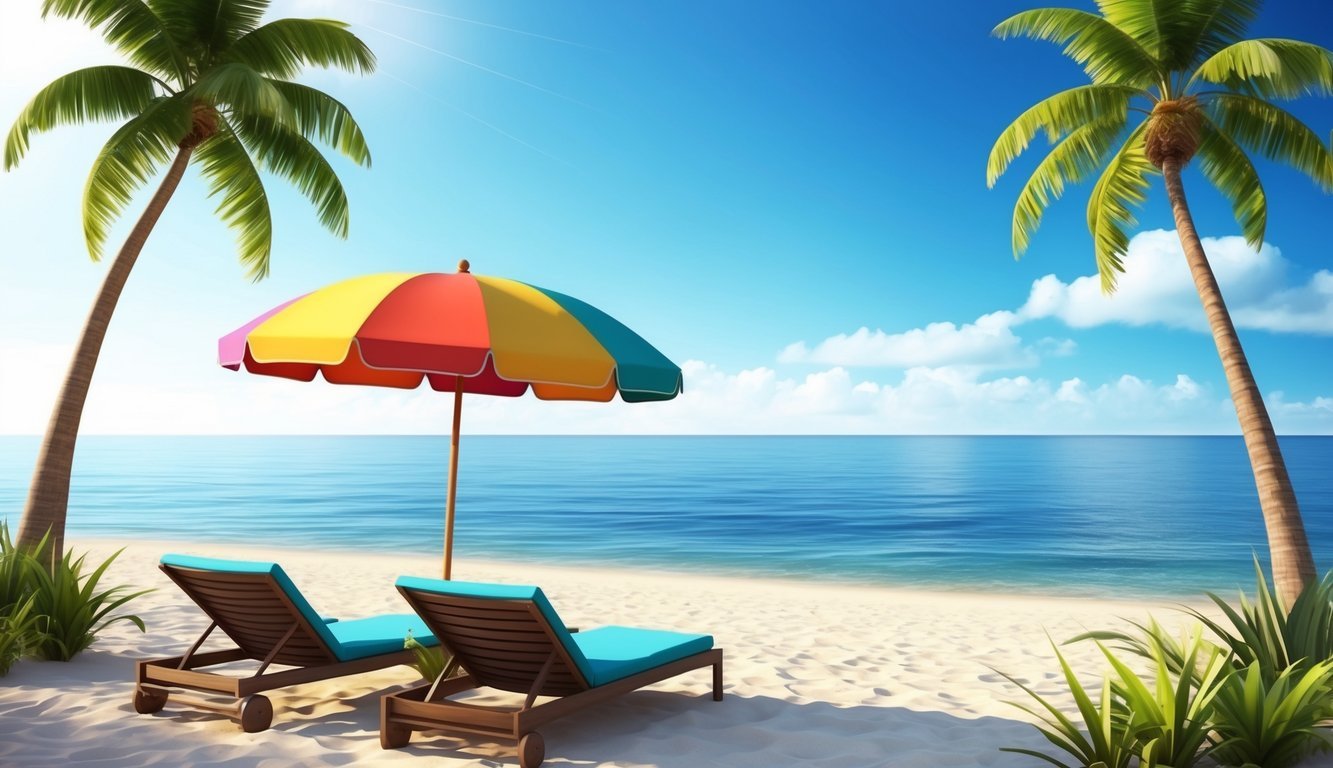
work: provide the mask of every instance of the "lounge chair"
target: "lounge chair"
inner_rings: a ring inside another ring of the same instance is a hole
[[[723,699],[723,650],[714,648],[712,636],[611,626],[571,634],[539,588],[400,577],[395,585],[426,624],[453,654],[450,664],[434,682],[381,698],[381,746],[387,750],[407,745],[413,729],[461,731],[516,741],[521,768],[537,768],[545,756],[544,740],[535,728],[594,704],[698,668],[712,667],[713,700]],[[449,700],[449,696],[483,686],[527,695],[521,707],[485,707]],[[560,697],[537,705],[539,696]],[[464,674],[454,676],[461,664]]]
[[[411,663],[415,655],[403,645],[409,631],[424,646],[438,643],[419,617],[411,614],[384,615],[349,621],[322,618],[275,563],[224,560],[169,554],[162,558],[160,567],[213,621],[183,656],[137,661],[133,702],[136,712],[147,714],[162,710],[173,687],[232,697],[231,703],[177,696],[174,701],[223,714],[238,720],[245,733],[267,730],[272,720],[272,704],[259,692]],[[249,659],[261,662],[257,670],[247,678],[202,671],[206,667]],[[200,653],[199,648],[218,627],[237,645],[233,648]],[[265,673],[274,664],[295,668]]]

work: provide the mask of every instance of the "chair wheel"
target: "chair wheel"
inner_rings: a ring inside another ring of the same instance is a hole
[[[520,768],[537,768],[543,763],[545,750],[543,737],[538,732],[529,732],[521,737],[518,742],[518,752]]]
[[[169,695],[163,691],[151,691],[136,687],[133,697],[133,707],[138,714],[151,714],[160,711],[165,705]]]
[[[242,701],[240,707],[240,723],[244,732],[249,733],[263,732],[271,725],[273,713],[272,705],[269,699],[262,695],[252,695]]]
[[[410,728],[390,723],[385,723],[380,730],[380,742],[382,749],[397,749],[407,746],[410,741],[412,732]]]

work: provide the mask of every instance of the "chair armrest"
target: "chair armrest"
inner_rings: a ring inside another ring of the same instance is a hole
[[[336,623],[340,620],[336,617],[320,617],[325,625]]]

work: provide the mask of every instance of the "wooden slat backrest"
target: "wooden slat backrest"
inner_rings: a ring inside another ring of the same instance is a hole
[[[160,565],[161,569],[252,659],[264,660],[295,623],[300,626],[273,659],[273,663],[295,666],[311,666],[338,662],[336,657],[270,574],[233,573]]]
[[[554,653],[556,658],[538,695],[563,696],[589,689],[588,684],[536,605],[531,600],[508,600],[460,597],[399,586],[399,590],[446,648],[456,656],[463,667],[480,685],[520,693],[528,693],[548,659]]]

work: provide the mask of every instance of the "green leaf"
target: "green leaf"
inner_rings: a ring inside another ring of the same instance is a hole
[[[364,135],[348,109],[341,103],[324,92],[301,84],[269,79],[270,83],[279,91],[292,107],[298,131],[307,138],[313,140],[317,139],[330,146],[363,167],[370,167],[371,157]]]
[[[1266,198],[1262,184],[1253,165],[1245,152],[1210,120],[1204,120],[1202,138],[1197,156],[1203,174],[1223,195],[1231,204],[1234,215],[1248,243],[1256,249],[1262,245],[1266,229],[1267,213]]]
[[[1055,200],[1062,196],[1066,185],[1083,181],[1098,170],[1103,160],[1124,132],[1125,123],[1124,119],[1110,119],[1100,122],[1089,123],[1075,130],[1052,149],[1037,167],[1019,195],[1014,210],[1012,239],[1015,256],[1021,255],[1027,248],[1041,221],[1045,209]]]
[[[1237,89],[1252,90],[1255,95],[1269,99],[1293,99],[1308,96],[1333,96],[1333,52],[1318,45],[1288,39],[1252,39],[1237,42],[1219,51],[1201,65],[1195,73],[1195,78]]]
[[[83,223],[86,242],[93,260],[99,259],[110,227],[125,209],[134,193],[155,175],[159,166],[169,160],[177,150],[179,142],[190,131],[191,113],[189,102],[181,96],[159,98],[114,133],[95,159],[84,189],[83,204]]]
[[[268,275],[272,241],[272,223],[268,199],[257,169],[231,127],[224,124],[217,134],[201,144],[196,150],[195,157],[208,184],[210,197],[220,197],[217,212],[226,224],[237,233],[241,259],[252,279],[259,280]]]
[[[178,41],[187,41],[193,49],[193,58],[200,69],[206,69],[218,63],[226,49],[237,40],[258,26],[269,5],[268,0],[150,0],[169,34]]]
[[[1086,85],[1063,91],[1041,101],[1024,112],[1002,131],[990,153],[987,165],[987,185],[992,187],[1014,159],[1024,152],[1038,132],[1044,130],[1050,143],[1054,143],[1067,134],[1090,123],[1102,123],[1117,120],[1123,122],[1127,119],[1129,101],[1139,90],[1125,85]]]
[[[1333,153],[1317,134],[1297,118],[1279,107],[1256,97],[1239,94],[1217,94],[1209,97],[1204,103],[1205,112],[1219,130],[1227,134],[1233,141],[1271,160],[1286,164],[1307,175],[1326,191],[1333,190]]]
[[[1145,49],[1129,35],[1102,17],[1085,11],[1066,8],[1041,8],[1021,12],[1003,21],[993,30],[993,34],[1003,39],[1021,36],[1065,46],[1063,52],[1082,66],[1094,83],[1114,83],[1143,88],[1155,82],[1160,77],[1157,64]]]
[[[1145,202],[1150,177],[1159,173],[1146,157],[1143,138],[1147,122],[1133,130],[1120,149],[1111,159],[1093,189],[1088,203],[1088,227],[1094,239],[1094,252],[1103,291],[1109,293],[1114,291],[1117,274],[1123,272],[1122,259],[1127,250],[1129,238],[1126,230],[1138,223],[1131,210]]]
[[[298,188],[316,207],[322,224],[339,237],[346,238],[349,228],[349,209],[346,194],[336,173],[316,147],[300,135],[270,120],[259,118],[237,118],[232,121],[233,128],[244,145],[266,171],[285,178]]]
[[[342,22],[322,19],[301,19],[293,18],[273,21],[248,33],[231,46],[228,52],[229,59],[246,64],[263,75],[287,79],[294,77],[306,66],[341,69],[362,74],[373,72],[376,62],[373,53],[359,38],[347,29],[348,25]]]
[[[170,78],[183,85],[189,70],[182,52],[169,35],[156,12],[142,0],[44,0],[42,7],[43,18],[49,15],[81,21],[94,29],[101,27],[103,38],[136,65],[161,76]]]
[[[237,62],[230,62],[210,69],[187,92],[191,97],[221,108],[226,108],[238,115],[271,118],[284,125],[295,127],[295,117],[291,106],[272,82],[247,65]]]
[[[16,166],[28,150],[31,133],[50,130],[61,125],[76,125],[94,121],[123,119],[140,114],[156,97],[157,81],[150,74],[134,68],[121,66],[98,66],[74,71],[58,78],[37,93],[18,116],[8,135],[5,146],[4,169],[9,170]]]

